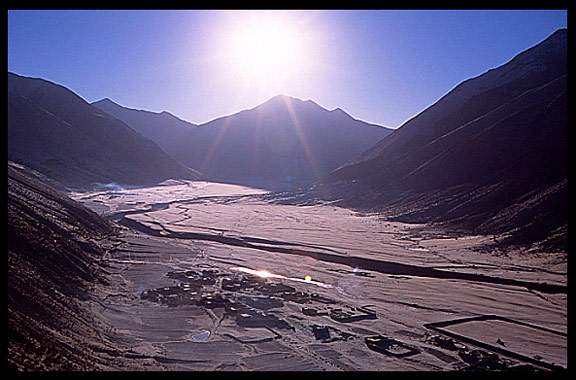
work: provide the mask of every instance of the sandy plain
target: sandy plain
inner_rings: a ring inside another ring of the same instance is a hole
[[[428,226],[386,221],[382,216],[360,214],[328,204],[288,205],[269,201],[265,191],[241,186],[203,182],[167,181],[160,186],[135,189],[107,188],[97,192],[71,194],[73,198],[124,227],[118,237],[102,242],[108,251],[102,262],[110,274],[111,286],[100,288],[90,307],[109,338],[128,347],[126,355],[142,361],[148,369],[191,370],[253,370],[436,371],[477,369],[482,370],[554,370],[567,368],[567,261],[565,255],[521,250],[501,252],[494,236],[469,236]]]

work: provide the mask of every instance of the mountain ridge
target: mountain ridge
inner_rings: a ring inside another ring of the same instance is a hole
[[[90,104],[127,124],[133,129],[150,139],[160,146],[164,151],[170,155],[169,151],[178,139],[182,137],[184,133],[192,128],[197,127],[197,124],[189,122],[167,111],[155,112],[142,109],[136,109],[120,105],[109,98],[104,98]]]
[[[274,186],[288,182],[297,186],[307,186],[364,151],[377,141],[390,133],[390,129],[357,120],[344,112],[332,112],[322,107],[312,100],[303,100],[285,95],[278,95],[254,107],[231,115],[221,117],[200,125],[196,129],[192,129],[180,143],[173,156],[182,162],[201,171],[207,179],[218,181],[238,181],[244,185],[269,179]]]
[[[63,187],[82,188],[93,188],[96,183],[105,183],[114,182],[126,185],[137,185],[150,184],[170,178],[199,179],[199,173],[178,163],[166,155],[157,145],[122,122],[94,107],[70,90],[62,86],[43,79],[24,77],[8,72],[8,158],[36,170],[61,183]]]
[[[502,233],[509,243],[535,244],[554,232],[567,229],[565,207],[567,159],[566,134],[567,59],[566,30],[559,30],[542,42],[518,55],[503,65],[474,78],[465,81],[347,165],[333,172],[315,187],[315,191],[330,199],[343,199],[340,204],[381,211],[401,221],[431,222],[463,227],[478,233]],[[547,245],[552,249],[565,249],[565,236]],[[541,229],[532,220],[541,221]],[[547,210],[542,204],[547,204],[553,211]]]
[[[119,107],[130,110],[135,111],[141,112],[147,114],[155,115],[160,117],[164,117],[181,122],[192,127],[199,125],[186,120],[170,112],[165,110],[158,112],[148,110],[144,109],[139,109],[123,106],[109,98],[106,97],[99,100],[89,103],[92,105],[97,107],[101,109],[103,105],[109,105]]]
[[[205,179],[259,186],[277,189],[308,185],[362,152],[381,138],[391,132],[389,128],[355,119],[340,108],[327,110],[311,99],[304,100],[284,94],[278,94],[255,106],[199,124],[190,124],[190,128],[180,129],[160,119],[160,114],[131,109],[119,105],[111,106],[112,101],[101,101],[93,104],[128,124],[156,142],[173,158],[203,173]],[[335,153],[323,147],[320,140],[331,146]],[[343,135],[339,139],[333,135]]]
[[[544,72],[543,67],[550,66],[552,72],[564,72],[568,69],[566,59],[561,60],[547,59],[547,52],[551,50],[567,50],[567,29],[560,29],[552,33],[549,37],[532,47],[516,55],[507,62],[498,67],[490,69],[475,77],[464,80],[434,103],[408,120],[395,130],[395,134],[385,141],[381,142],[357,159],[368,159],[378,154],[378,149],[383,149],[397,139],[407,139],[414,138],[418,135],[424,135],[431,134],[430,129],[442,127],[438,125],[442,122],[438,115],[457,114],[458,109],[464,106],[466,102],[474,102],[477,108],[476,117],[482,115],[483,102],[491,103],[491,94],[475,101],[472,97],[495,83],[502,85],[511,82],[518,81],[511,86],[505,87],[518,95],[528,89],[521,77],[517,77],[522,73],[526,74],[527,68],[535,68],[537,72]],[[418,117],[419,128],[401,128],[413,124]],[[506,79],[506,83],[495,81],[503,75]],[[549,79],[549,75],[547,79],[540,79],[538,83],[545,84]],[[458,122],[457,115],[453,119]],[[508,98],[511,94],[505,93]],[[498,96],[504,96],[497,93]]]

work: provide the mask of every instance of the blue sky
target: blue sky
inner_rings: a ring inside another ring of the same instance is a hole
[[[559,28],[567,27],[567,10],[483,10],[479,11],[373,10],[362,11],[342,10],[291,11],[287,12],[215,11],[104,11],[8,10],[8,70],[21,75],[43,78],[65,86],[90,102],[107,97],[127,107],[157,111],[166,110],[194,123],[200,123],[258,105],[278,93],[314,101],[328,109],[339,107],[359,119],[392,127],[396,127],[423,110],[464,80],[481,74],[510,60],[518,53],[542,41]],[[298,65],[280,84],[264,83],[262,78],[246,78],[231,69],[230,55],[226,52],[242,25],[259,22],[262,17],[293,31],[293,38],[299,40]]]

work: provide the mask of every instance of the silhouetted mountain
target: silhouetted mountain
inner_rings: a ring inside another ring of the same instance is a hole
[[[287,96],[279,95],[254,108],[216,119],[192,129],[169,154],[184,163],[202,172],[205,179],[269,187],[309,185],[361,153],[390,133],[390,129],[356,120],[340,109],[329,111],[310,100],[304,101]]]
[[[164,111],[159,113],[143,110],[131,109],[120,105],[107,98],[105,98],[91,104],[112,116],[122,121],[135,130],[156,143],[168,154],[173,150],[175,145],[187,132],[196,127],[196,125],[181,119],[168,112]]]
[[[348,165],[337,170],[315,188],[327,198],[342,199],[342,204],[386,212],[400,220],[419,222],[440,222],[463,227],[482,233],[506,234],[503,242],[529,244],[543,241],[548,249],[565,249],[567,224],[567,29],[557,31],[543,42],[523,52],[502,66],[463,82],[434,104],[409,121]]]
[[[193,170],[182,165],[171,158],[149,139],[145,138],[122,122],[92,106],[68,89],[45,80],[28,78],[8,73],[8,159],[21,163],[44,174],[66,186],[77,188],[90,188],[96,183],[107,183],[114,182],[126,185],[139,185],[150,184],[170,178],[199,179],[199,174]]]

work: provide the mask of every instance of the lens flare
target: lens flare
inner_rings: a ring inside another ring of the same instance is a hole
[[[230,269],[235,270],[236,270],[253,275],[263,278],[272,278],[287,279],[287,277],[281,275],[275,274],[265,270],[257,270],[249,268],[243,267],[235,267]]]
[[[289,277],[278,274],[272,273],[266,270],[258,270],[250,268],[244,267],[234,267],[230,270],[235,270],[256,276],[263,278],[274,278],[286,280],[306,283],[316,285],[325,288],[332,288],[332,286],[318,281],[313,281],[310,275],[305,275],[304,279],[300,278]]]

